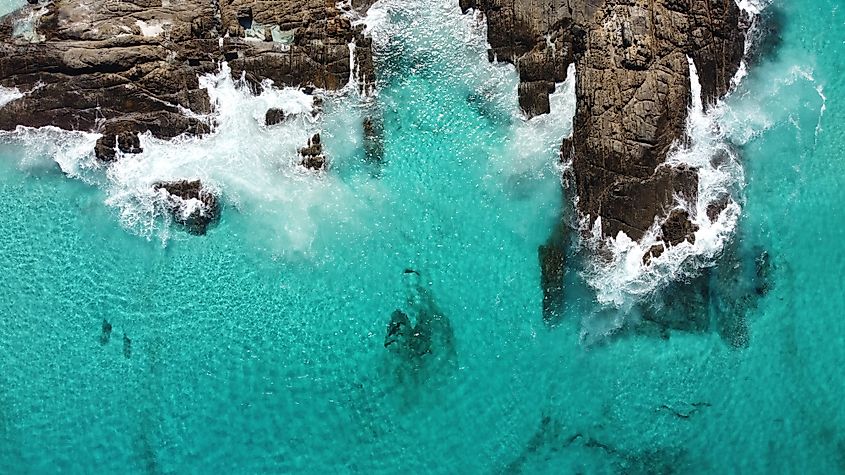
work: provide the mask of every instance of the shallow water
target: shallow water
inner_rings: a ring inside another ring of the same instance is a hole
[[[448,2],[382,1],[370,21],[381,73],[378,96],[365,100],[348,91],[330,99],[322,116],[267,130],[255,121],[268,106],[297,100],[274,89],[252,99],[231,81],[207,79],[220,98],[221,129],[209,139],[167,143],[146,137],[144,155],[126,158],[106,173],[86,155],[95,137],[31,131],[8,138],[0,150],[0,270],[0,368],[0,473],[177,472],[508,473],[845,472],[845,417],[838,400],[845,387],[840,365],[845,357],[845,303],[837,283],[845,268],[843,237],[842,137],[835,126],[845,118],[842,33],[845,14],[836,0],[780,2],[768,8],[782,14],[781,42],[755,63],[718,120],[728,142],[739,150],[745,178],[736,237],[717,266],[688,286],[674,286],[625,312],[599,304],[576,254],[568,266],[562,317],[552,327],[543,322],[537,249],[551,233],[566,201],[560,185],[557,149],[572,125],[571,84],[560,84],[552,116],[523,121],[516,108],[516,76],[510,66],[487,64],[480,24]],[[200,177],[220,190],[225,204],[221,221],[204,237],[192,237],[167,222],[145,191],[153,180]],[[430,304],[440,308],[452,333],[433,341],[431,356],[407,358],[384,349],[385,332],[393,310],[401,307],[417,320]],[[332,167],[325,177],[299,172],[292,150],[315,130],[321,130]],[[384,118],[384,162],[367,162],[360,136],[361,119],[368,114]],[[584,337],[609,319],[623,328],[597,339]],[[103,319],[113,328],[105,342]]]

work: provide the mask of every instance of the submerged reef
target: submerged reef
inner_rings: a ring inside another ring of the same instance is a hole
[[[408,269],[403,272],[407,290],[405,305],[393,311],[388,322],[383,347],[389,352],[392,365],[400,382],[411,381],[419,383],[427,379],[431,373],[443,373],[455,364],[456,354],[454,343],[454,334],[449,320],[437,305],[430,289],[423,285],[420,274],[416,271]]]

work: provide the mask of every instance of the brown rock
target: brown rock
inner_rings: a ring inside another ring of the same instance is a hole
[[[302,158],[302,162],[301,163],[305,168],[318,171],[326,169],[327,163],[325,157],[322,152],[321,138],[319,133],[313,135],[309,140],[307,146],[299,149],[299,153]]]
[[[649,265],[653,259],[655,259],[661,256],[665,250],[665,245],[661,242],[660,243],[654,244],[645,254],[642,259],[643,265]]]
[[[514,63],[520,75],[519,103],[528,116],[548,112],[548,85],[565,79],[567,66],[574,62],[578,77],[576,84],[576,111],[572,144],[562,147],[562,160],[571,157],[580,213],[594,221],[601,217],[604,236],[615,236],[620,230],[638,240],[648,228],[674,206],[674,194],[679,193],[693,201],[698,184],[695,170],[674,171],[662,166],[674,142],[683,140],[691,90],[688,57],[694,61],[701,81],[703,101],[708,105],[726,93],[742,57],[744,35],[738,8],[733,0],[670,0],[654,2],[635,0],[459,0],[463,10],[478,9],[487,16],[491,58]]]
[[[345,85],[354,67],[359,77],[371,85],[374,77],[370,42],[359,28],[355,29],[333,1],[315,0],[262,2],[257,0],[186,0],[178,2],[143,0],[116,2],[109,0],[56,0],[43,5],[29,5],[0,19],[0,85],[27,91],[27,95],[0,108],[0,130],[12,130],[18,125],[37,127],[51,125],[70,130],[106,130],[117,127],[126,132],[122,148],[109,137],[101,140],[95,153],[103,160],[114,160],[116,145],[126,152],[135,149],[129,138],[139,132],[149,131],[159,138],[170,138],[184,133],[201,134],[208,132],[213,124],[185,115],[184,109],[203,116],[212,110],[207,92],[199,87],[198,75],[216,71],[220,61],[227,60],[236,78],[243,73],[256,90],[263,79],[271,79],[278,85],[310,85],[335,90]],[[275,41],[246,41],[245,29],[258,25],[280,31],[282,46]],[[26,19],[35,11],[41,13],[30,39],[15,34],[14,23]],[[350,63],[348,42],[356,42],[355,65]]]
[[[216,195],[204,188],[200,180],[189,181],[185,180],[168,182],[158,182],[153,185],[154,190],[164,190],[168,195],[167,207],[176,222],[184,226],[191,234],[204,235],[210,225],[220,218],[220,204]],[[198,200],[200,205],[194,208],[186,214],[186,206],[188,200]]]
[[[693,224],[690,219],[689,213],[685,210],[675,208],[671,211],[661,226],[661,229],[664,242],[671,246],[677,245],[685,241],[695,244],[695,237],[694,233],[699,229],[697,225]]]
[[[285,112],[281,109],[277,108],[269,108],[265,115],[265,124],[269,126],[274,125],[281,123],[285,120],[286,116]]]

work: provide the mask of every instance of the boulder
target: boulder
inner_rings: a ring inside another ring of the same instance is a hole
[[[284,122],[286,115],[283,109],[277,108],[271,108],[266,111],[265,117],[265,125],[270,126],[278,124]]]
[[[305,168],[317,171],[326,169],[327,163],[322,151],[322,147],[320,134],[316,133],[310,138],[307,146],[299,149],[299,153],[302,159],[301,163]]]
[[[203,186],[200,180],[180,180],[167,182],[158,182],[153,185],[154,190],[160,190],[166,193],[166,203],[167,209],[175,221],[186,228],[191,234],[204,235],[207,231],[208,227],[220,218],[220,204],[217,196]]]

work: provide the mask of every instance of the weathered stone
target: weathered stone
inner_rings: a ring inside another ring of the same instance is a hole
[[[29,5],[0,19],[0,85],[24,90],[27,94],[0,109],[0,130],[12,130],[18,125],[37,127],[52,125],[63,129],[95,131],[109,135],[115,127],[126,133],[112,145],[113,138],[104,138],[97,147],[97,156],[108,162],[116,157],[115,147],[129,154],[138,149],[128,138],[140,132],[150,131],[155,137],[170,138],[184,133],[201,134],[208,132],[213,124],[198,118],[212,111],[207,91],[199,87],[198,75],[216,72],[220,61],[228,61],[235,78],[243,74],[257,92],[259,83],[267,78],[279,85],[308,85],[335,90],[347,84],[352,69],[371,86],[374,77],[370,41],[364,37],[362,28],[354,28],[335,2],[316,0],[262,2],[257,0],[186,0],[181,2],[89,0],[56,0],[42,5]],[[256,25],[272,25],[283,36],[277,41],[255,41],[245,38],[246,30]],[[16,34],[15,22],[29,18],[35,12],[34,34],[27,38]],[[356,42],[355,64],[351,64],[348,43]],[[185,115],[187,109],[196,115]]]
[[[281,123],[285,120],[286,116],[285,112],[281,109],[277,108],[269,108],[265,115],[265,124],[269,126],[274,125]]]
[[[154,190],[163,190],[167,195],[167,208],[175,221],[186,228],[191,234],[204,235],[210,225],[220,218],[220,204],[216,195],[204,187],[200,180],[189,181],[185,180],[168,182],[158,182],[153,185]]]
[[[685,241],[695,244],[695,237],[694,233],[699,229],[698,226],[691,222],[689,214],[686,210],[680,209],[673,209],[661,226],[663,241],[670,246],[675,246]]]
[[[695,202],[697,187],[696,170],[673,171],[663,165],[673,144],[684,139],[687,112],[691,97],[689,57],[694,62],[701,83],[703,103],[707,106],[726,93],[742,59],[744,40],[740,11],[733,0],[671,0],[652,2],[641,0],[458,0],[463,10],[478,9],[487,16],[491,57],[514,63],[520,75],[519,101],[528,116],[547,111],[548,84],[564,80],[568,64],[575,63],[577,104],[572,142],[562,148],[562,160],[571,158],[580,214],[592,223],[601,218],[603,236],[614,236],[621,230],[634,239],[640,239],[648,228],[674,207],[677,193]]]
[[[322,147],[320,134],[316,133],[310,138],[306,147],[299,149],[299,153],[302,158],[302,162],[301,163],[305,168],[313,170],[325,170],[327,163],[325,157],[322,152]]]
[[[652,245],[651,248],[643,255],[643,265],[649,265],[653,259],[655,259],[661,256],[665,250],[665,246],[662,242]]]

